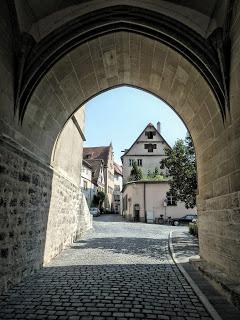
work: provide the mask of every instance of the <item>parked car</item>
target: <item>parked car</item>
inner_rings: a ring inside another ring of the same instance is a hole
[[[90,214],[91,214],[95,217],[100,216],[100,212],[99,208],[95,207],[91,207],[93,208],[90,208]]]
[[[181,224],[188,224],[189,222],[193,222],[192,221],[197,219],[197,215],[193,214],[189,214],[187,215],[186,215],[180,218],[173,218],[172,221],[172,225],[177,226]]]

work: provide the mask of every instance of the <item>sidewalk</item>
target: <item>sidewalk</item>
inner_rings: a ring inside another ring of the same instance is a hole
[[[198,259],[200,258],[198,254],[199,250],[198,239],[191,235],[190,235],[188,231],[180,231],[171,231],[169,244],[170,246],[170,250],[173,258],[180,270],[185,276],[190,284],[214,319],[231,320],[240,320],[240,312],[232,304],[227,301],[225,297],[220,294],[202,274],[202,273],[193,267],[192,263],[189,263],[189,259],[192,260]]]

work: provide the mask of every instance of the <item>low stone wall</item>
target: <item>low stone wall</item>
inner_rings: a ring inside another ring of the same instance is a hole
[[[53,171],[50,167],[34,158],[34,156],[22,149],[11,141],[0,138],[0,185],[0,292],[5,291],[10,287],[20,281],[24,277],[30,274],[43,266],[43,264],[59,253],[63,248],[71,243],[75,239],[81,236],[87,229],[91,228],[91,217],[88,210],[84,207],[84,200],[80,189],[69,181],[64,177]]]

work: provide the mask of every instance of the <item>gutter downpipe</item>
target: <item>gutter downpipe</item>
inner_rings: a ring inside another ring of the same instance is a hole
[[[143,189],[144,193],[144,215],[145,223],[147,223],[147,219],[146,208],[146,184],[144,181],[144,191]]]

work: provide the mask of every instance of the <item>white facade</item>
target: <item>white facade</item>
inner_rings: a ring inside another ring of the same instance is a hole
[[[165,153],[164,149],[170,147],[165,140],[153,125],[150,123],[143,131],[141,134],[133,144],[124,154],[122,157],[123,169],[123,183],[126,183],[128,180],[132,169],[132,165],[133,161],[136,161],[137,165],[142,169],[143,175],[147,176],[149,169],[152,173],[156,168],[161,172],[166,174],[166,170],[160,168],[161,160],[165,158]]]
[[[92,172],[91,167],[87,165],[83,162],[81,172],[81,185],[82,191],[84,194],[85,195],[88,206],[90,207],[92,202],[93,197],[97,192],[97,186],[92,183]]]
[[[169,199],[167,206],[164,206],[164,201],[166,205],[166,195],[169,190],[169,185],[167,182],[153,181],[138,181],[134,182],[130,182],[125,185],[123,191],[123,214],[128,220],[135,221],[139,221],[152,223],[157,221],[161,214],[166,219],[170,217],[173,218],[179,218],[187,214],[197,214],[196,208],[190,209],[186,209],[184,203],[180,202],[175,203]],[[137,215],[139,215],[139,219],[135,219]]]
[[[114,184],[113,201],[113,208],[116,213],[122,214],[122,192],[123,182],[122,175],[115,172],[114,177]]]

